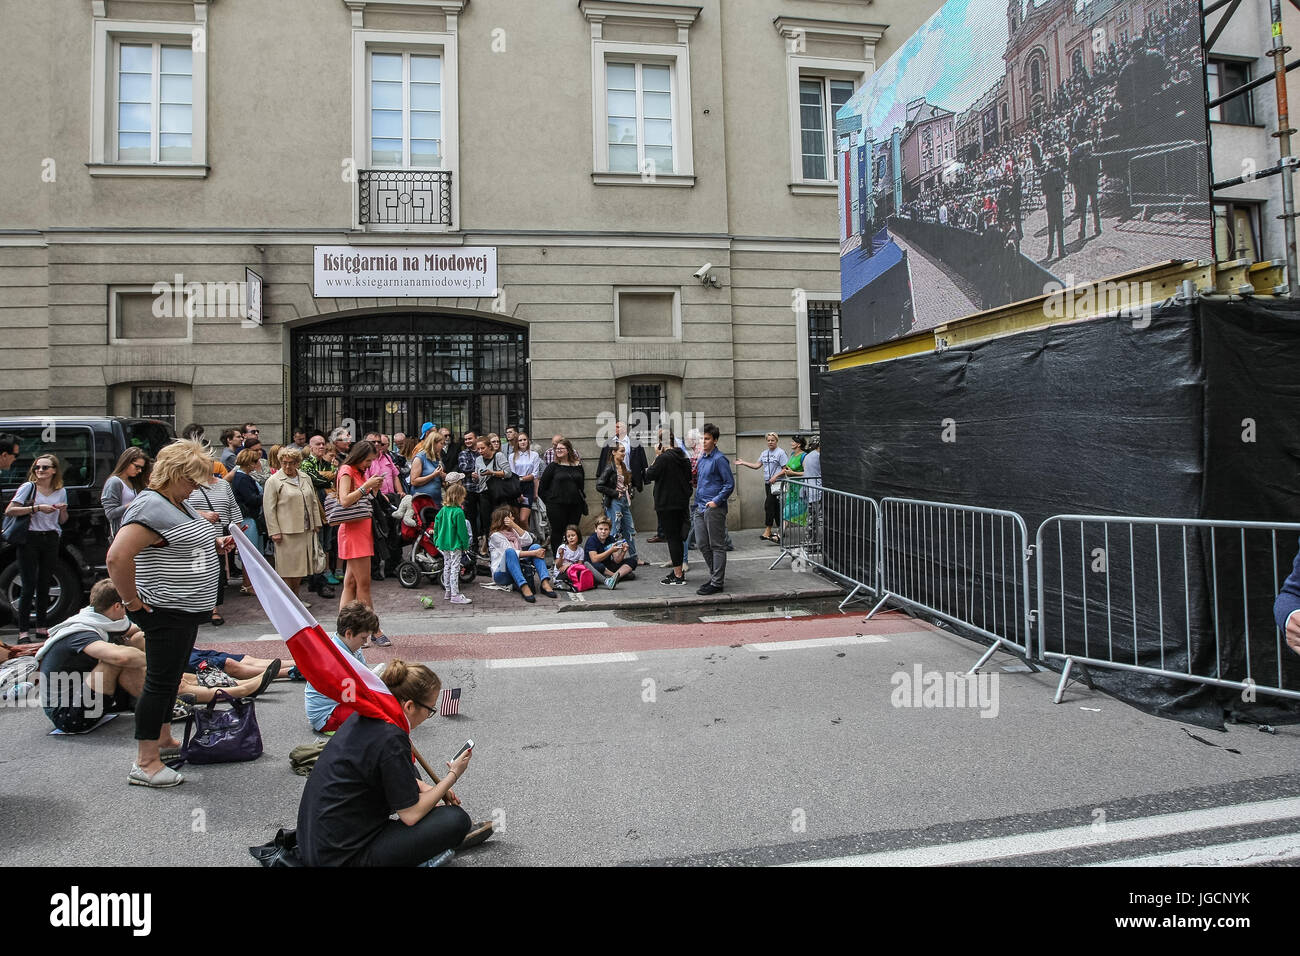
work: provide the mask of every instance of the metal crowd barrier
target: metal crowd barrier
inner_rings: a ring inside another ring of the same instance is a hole
[[[878,557],[879,508],[873,499],[824,487],[819,479],[793,479],[785,482],[779,497],[782,518],[780,529],[782,551],[768,570],[775,569],[786,557],[790,557],[793,565],[804,565],[815,568],[851,587],[849,594],[839,605],[840,609],[857,598],[860,592],[879,593]]]
[[[871,499],[803,481],[787,481],[782,494],[782,550],[771,569],[788,556],[852,587],[840,609],[866,591],[879,597],[868,619],[889,601],[932,615],[990,640],[992,644],[970,671],[976,672],[1002,647],[1030,660],[1065,662],[1054,699],[1059,704],[1076,664],[1126,671],[1300,700],[1300,657],[1291,652],[1273,618],[1273,602],[1290,570],[1300,523],[1079,515],[1054,515],[1039,526],[1031,548],[1024,519],[1012,511],[899,498]],[[1031,603],[1030,557],[1036,561],[1035,601]]]
[[[1300,699],[1300,657],[1295,660],[1273,618],[1273,602],[1290,568],[1298,524],[1185,519],[1059,515],[1045,520],[1036,536],[1040,658],[1065,661],[1055,700],[1059,704],[1075,663]],[[1278,531],[1289,532],[1279,549]]]
[[[889,601],[907,605],[987,637],[993,643],[969,672],[976,673],[1001,646],[1027,657],[1031,655],[1032,615],[1030,605],[1027,529],[1022,518],[1015,512],[909,499],[882,498],[880,502],[880,600],[867,619]]]

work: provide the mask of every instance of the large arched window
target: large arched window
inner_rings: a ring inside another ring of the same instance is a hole
[[[1085,71],[1083,54],[1081,50],[1075,50],[1072,55],[1071,61],[1072,65],[1072,73],[1075,75],[1083,75]]]
[[[1030,78],[1031,94],[1038,95],[1042,93],[1042,76],[1040,63],[1038,59],[1033,59],[1030,63]]]

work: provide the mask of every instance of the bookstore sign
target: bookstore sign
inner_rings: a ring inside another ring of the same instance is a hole
[[[314,296],[320,298],[351,297],[426,297],[459,296],[492,297],[498,293],[496,247],[384,247],[316,246],[314,252]]]

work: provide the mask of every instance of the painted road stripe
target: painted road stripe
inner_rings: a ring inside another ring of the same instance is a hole
[[[812,612],[805,609],[795,609],[787,613],[783,612],[755,612],[703,616],[698,619],[701,623],[723,623],[737,621],[772,619],[782,619],[798,617],[812,617]]]
[[[598,654],[487,660],[485,663],[488,668],[516,668],[596,664],[622,662],[633,662],[639,659],[629,651]]]
[[[1300,859],[1300,833],[1288,834],[1233,843],[1213,845],[1166,853],[1090,864],[1094,867],[1207,866],[1224,866],[1257,865]]]
[[[743,645],[746,650],[757,652],[765,652],[783,650],[791,650],[861,644],[887,643],[889,639],[878,635],[851,635],[847,636],[832,637],[790,641],[753,643]]]
[[[1138,818],[1126,821],[1108,821],[1101,832],[1094,831],[1091,824],[1040,832],[836,858],[792,864],[796,866],[927,866],[950,865],[1107,845],[1183,833],[1300,817],[1300,797],[1274,800]]]
[[[257,641],[280,641],[284,639],[278,634],[264,634],[257,637]]]
[[[486,633],[507,633],[541,631],[604,628],[610,627],[607,622],[593,621],[584,621],[572,623],[554,623],[522,626],[512,625],[494,626],[486,628]]]

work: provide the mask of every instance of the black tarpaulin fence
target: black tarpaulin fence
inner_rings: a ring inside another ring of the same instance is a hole
[[[962,347],[829,373],[823,400],[822,461],[826,486],[875,498],[922,499],[1013,511],[1023,517],[1031,535],[1052,515],[1140,516],[1282,523],[1300,520],[1300,312],[1294,304],[1205,301],[1155,310],[1149,319],[1109,318],[1024,332]],[[1118,661],[1233,680],[1251,679],[1285,688],[1300,689],[1300,658],[1279,647],[1270,606],[1295,552],[1296,536],[1288,532],[1248,531],[1219,529],[1189,528],[1186,583],[1169,584],[1182,574],[1182,529],[1162,528],[1160,561],[1155,558],[1156,533],[1148,526],[1136,527],[1130,552],[1126,526],[1108,550],[1103,528],[1060,525],[1065,558],[1082,546],[1088,575],[1077,588],[1059,579],[1079,573],[1078,556],[1068,568],[1045,568],[1041,613],[1052,615],[1064,652],[1084,657],[1084,631],[1091,651],[1109,608],[1108,652]],[[1090,668],[1094,685],[1145,710],[1219,727],[1226,711],[1269,723],[1298,719],[1294,704],[1262,695],[1252,703],[1235,689],[1209,687],[1142,673]],[[1091,571],[1094,549],[1106,554],[1106,574]],[[946,575],[961,577],[960,563],[948,558]],[[923,552],[935,542],[923,535],[911,546]],[[1110,582],[1111,604],[1097,586]]]

